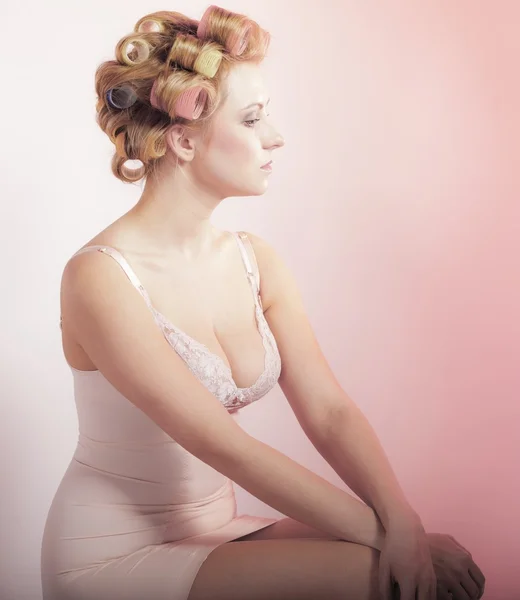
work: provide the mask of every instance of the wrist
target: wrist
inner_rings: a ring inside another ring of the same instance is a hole
[[[417,512],[408,506],[409,507],[403,507],[391,512],[386,516],[386,520],[383,524],[387,532],[389,529],[414,528],[418,528],[423,529],[423,527],[421,519]]]
[[[375,549],[381,552],[383,548],[386,535],[386,530],[377,513],[373,508],[367,507],[370,511],[371,528],[371,532],[369,536],[370,541],[366,545]]]
[[[376,528],[375,541],[372,547],[377,550],[381,552],[383,548],[386,535],[386,531],[383,525],[379,519],[376,514],[376,519],[377,523]]]

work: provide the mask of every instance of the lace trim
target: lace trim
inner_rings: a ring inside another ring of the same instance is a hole
[[[84,248],[78,252],[94,249],[108,254],[118,262],[143,298],[170,345],[176,351],[196,377],[230,411],[239,409],[261,398],[277,383],[281,373],[281,360],[275,339],[264,316],[259,288],[249,264],[246,264],[246,273],[253,291],[257,329],[261,336],[265,352],[264,370],[250,387],[240,389],[233,380],[231,370],[221,357],[211,352],[207,346],[193,338],[178,328],[154,307],[146,290],[122,255],[120,256],[126,263],[121,263],[119,251],[110,247],[97,245]],[[249,241],[245,233],[239,232],[240,237]],[[60,329],[62,329],[62,318],[60,314]],[[243,251],[247,253],[244,246]]]
[[[273,335],[269,328],[259,304],[255,301],[255,311],[258,328],[265,351],[264,369],[255,382],[247,388],[239,388],[233,380],[231,370],[219,355],[214,354],[203,344],[194,339],[171,323],[160,313],[152,307],[152,311],[166,338],[172,347],[184,361],[192,372],[217,398],[226,408],[231,409],[241,408],[259,399],[269,391],[277,382],[281,373],[281,362],[279,352]]]

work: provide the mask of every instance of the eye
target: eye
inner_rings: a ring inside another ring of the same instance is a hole
[[[244,122],[247,126],[248,127],[252,128],[256,122],[260,121],[262,119],[256,118],[258,119],[254,119],[245,121]],[[266,114],[266,116],[270,116],[270,114]]]

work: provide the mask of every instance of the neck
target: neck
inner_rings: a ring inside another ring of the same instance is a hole
[[[213,211],[222,199],[212,190],[204,190],[191,176],[179,167],[168,171],[166,175],[156,179],[147,180],[142,194],[136,205],[125,215],[146,238],[159,253],[170,255],[178,255],[187,259],[196,259],[209,253],[214,246],[217,238],[222,233],[210,223]]]

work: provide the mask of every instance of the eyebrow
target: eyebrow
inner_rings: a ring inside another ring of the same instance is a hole
[[[264,104],[259,102],[256,102],[249,105],[242,109],[240,110],[244,111],[249,109],[255,106],[260,106],[258,107],[263,108],[264,106]],[[270,97],[265,104],[266,107],[269,103],[271,99]]]

